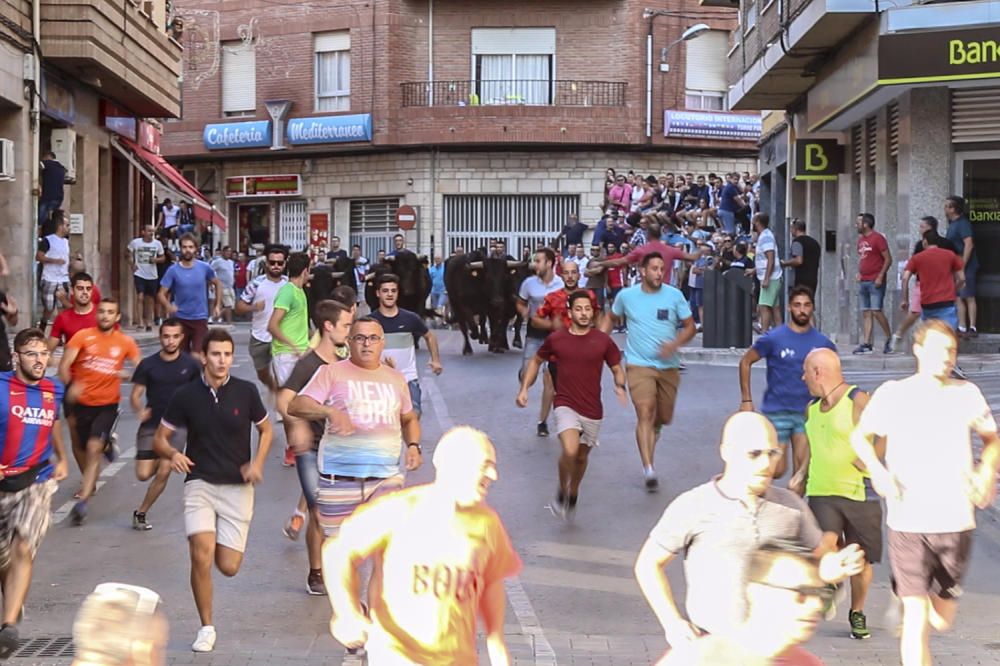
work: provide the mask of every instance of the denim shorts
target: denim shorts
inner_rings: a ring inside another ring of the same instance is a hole
[[[881,311],[883,308],[883,304],[886,288],[884,281],[881,287],[876,287],[874,281],[861,281],[859,291],[861,306],[861,310],[870,310]]]
[[[965,283],[963,287],[959,292],[958,297],[963,298],[975,298],[977,290],[976,288],[977,284],[976,280],[978,268],[971,270],[967,267],[964,272],[965,279]]]
[[[407,383],[413,408],[418,418],[422,415],[422,391],[418,380],[412,380]]]
[[[318,464],[318,451],[314,449],[295,455],[296,469],[300,483],[301,489],[307,504],[308,508],[312,509],[316,504],[319,477]]]
[[[956,304],[952,303],[937,307],[923,307],[921,311],[921,320],[924,321],[935,319],[946,322],[952,329],[957,331],[958,325],[958,317]]]

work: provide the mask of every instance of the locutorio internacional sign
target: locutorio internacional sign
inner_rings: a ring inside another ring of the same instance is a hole
[[[289,145],[293,146],[368,141],[372,140],[372,123],[370,114],[353,114],[349,115],[327,116],[288,119],[286,132]],[[272,121],[260,121],[211,124],[204,126],[203,141],[206,148],[210,150],[253,148],[267,148],[275,145],[277,137],[272,137]]]

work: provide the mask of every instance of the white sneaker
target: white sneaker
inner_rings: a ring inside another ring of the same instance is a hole
[[[192,650],[196,652],[210,652],[214,650],[217,636],[214,626],[202,626],[199,630],[195,640],[192,645]]]

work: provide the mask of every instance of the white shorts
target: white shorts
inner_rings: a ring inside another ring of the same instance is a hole
[[[233,288],[229,287],[223,287],[221,291],[221,308],[231,308],[235,306],[235,292]]]
[[[252,484],[212,484],[200,479],[193,479],[185,483],[183,492],[184,504],[185,530],[188,537],[202,533],[216,533],[216,543],[242,553],[245,549],[254,508],[254,488]]]
[[[273,355],[271,363],[274,376],[276,381],[276,386],[281,387],[286,382],[300,357],[296,354],[292,353],[282,353]]]
[[[592,419],[582,416],[570,407],[559,406],[554,409],[555,425],[557,434],[567,430],[574,429],[580,432],[580,441],[591,447],[599,446],[599,433],[602,421],[598,419]]]

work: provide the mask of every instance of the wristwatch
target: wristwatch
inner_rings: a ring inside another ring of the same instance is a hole
[[[415,442],[407,443],[407,447],[414,447],[417,449],[418,453],[422,455],[422,450],[419,443]]]

